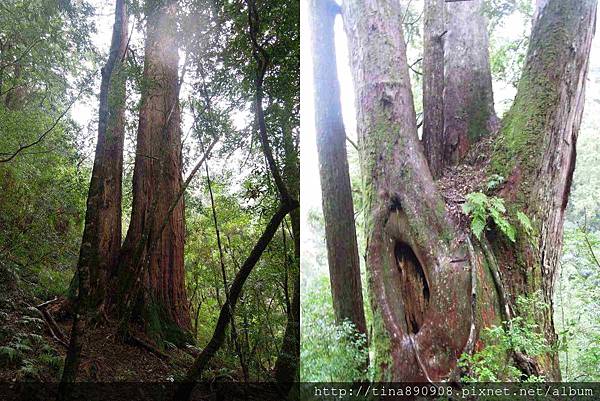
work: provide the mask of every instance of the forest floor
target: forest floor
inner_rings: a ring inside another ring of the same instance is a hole
[[[34,296],[26,287],[34,284],[22,280],[17,284],[12,280],[0,280],[0,359],[0,382],[31,380],[47,382],[56,382],[60,380],[60,374],[67,348],[72,319],[64,310],[65,298],[55,298],[47,302]],[[84,344],[78,380],[89,382],[133,381],[138,382],[163,382],[176,381],[183,376],[194,360],[193,351],[188,352],[177,348],[170,348],[163,351],[149,349],[143,345],[152,343],[140,335],[136,336],[143,344],[128,344],[117,339],[115,328],[109,324],[100,326],[88,326],[85,331]]]

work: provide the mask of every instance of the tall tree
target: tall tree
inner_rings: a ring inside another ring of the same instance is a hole
[[[68,399],[69,385],[76,379],[82,345],[82,338],[87,312],[102,302],[106,295],[108,280],[117,265],[121,239],[121,192],[123,161],[125,97],[125,87],[126,81],[122,64],[126,53],[128,40],[128,14],[125,0],[117,0],[115,6],[115,20],[108,60],[103,68],[99,100],[98,138],[91,180],[88,193],[84,231],[76,273],[77,295],[69,345],[59,391],[59,399]]]
[[[422,139],[424,150],[433,177],[439,177],[445,164],[444,159],[444,100],[443,96],[444,86],[444,46],[443,42],[444,32],[444,14],[445,6],[444,0],[426,0],[424,4],[424,29],[423,62],[423,128]]]
[[[516,305],[516,297],[541,292],[546,303],[551,304],[553,283],[561,247],[563,217],[573,172],[576,140],[583,107],[583,97],[590,47],[595,25],[597,0],[548,0],[533,28],[529,50],[514,105],[504,118],[495,146],[484,155],[491,161],[485,173],[508,177],[498,192],[511,212],[520,211],[531,217],[531,228],[518,228],[514,238],[507,238],[498,224],[490,224],[477,239],[451,211],[456,205],[444,200],[440,191],[434,184],[418,140],[403,34],[397,23],[401,12],[397,3],[381,1],[365,2],[353,0],[344,2],[344,18],[349,40],[352,68],[355,82],[368,84],[355,85],[359,136],[365,145],[360,157],[367,206],[367,264],[373,296],[374,342],[380,378],[402,381],[446,379],[453,376],[459,356],[472,351],[482,328],[523,313]],[[524,374],[543,374],[549,380],[561,378],[555,355],[535,357],[513,350],[511,357]],[[550,306],[539,318],[542,331],[550,345],[556,342],[552,319],[552,310]]]
[[[498,120],[495,114],[493,100],[492,81],[489,60],[487,22],[483,12],[483,0],[463,0],[451,2],[440,0],[428,0],[425,5],[425,25],[423,94],[424,110],[424,120],[423,141],[426,155],[434,178],[440,177],[444,166],[457,164],[466,154],[473,143],[483,136],[496,131],[498,127]]]
[[[127,6],[124,0],[117,0],[116,4],[114,24],[109,57],[102,71],[99,105],[98,138],[91,180],[88,194],[85,225],[77,270],[87,270],[89,283],[84,283],[89,289],[88,299],[83,301],[90,306],[100,304],[106,296],[108,280],[117,265],[121,242],[122,222],[121,213],[123,161],[125,96],[125,86],[126,82],[123,66],[128,40],[128,24]]]
[[[177,1],[149,1],[146,5],[147,30],[142,94],[133,181],[133,202],[131,220],[121,252],[120,270],[114,298],[117,302],[124,294],[137,288],[133,283],[139,279],[136,264],[143,259],[145,264],[142,269],[143,285],[139,293],[126,295],[136,298],[137,310],[148,324],[159,330],[158,335],[190,330],[191,325],[184,281],[184,210],[183,199],[179,200],[173,211],[169,207],[182,188],[182,153],[180,118],[177,31]],[[142,243],[146,245],[141,258],[135,256],[137,246]],[[148,233],[149,239],[143,238],[147,224],[152,224]],[[168,217],[168,225],[162,230],[162,221]]]
[[[492,83],[489,60],[487,22],[483,14],[483,0],[471,0],[446,3],[445,15],[447,32],[444,36],[444,145],[444,158],[448,163],[455,164],[465,156],[471,144],[483,136],[497,129],[497,120],[494,109]]]
[[[359,332],[367,334],[363,305],[359,258],[354,217],[354,211],[346,148],[346,136],[342,118],[334,39],[334,23],[340,7],[332,0],[311,0],[311,40],[314,57],[313,61],[315,112],[317,143],[327,250],[333,305],[337,322],[347,319],[351,321]]]

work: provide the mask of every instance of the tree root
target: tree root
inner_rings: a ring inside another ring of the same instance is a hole
[[[471,271],[471,322],[469,336],[461,354],[467,354],[471,355],[473,353],[477,334],[476,316],[477,308],[477,264],[475,263],[476,257],[470,237],[467,237],[467,241]],[[458,383],[460,380],[461,372],[458,363],[455,368],[450,373],[448,377],[449,382]]]
[[[510,328],[512,327],[511,318],[512,320],[512,314],[507,299],[503,284],[501,280],[497,263],[495,258],[486,242],[482,242],[483,249],[490,268],[501,306],[502,321]],[[542,371],[538,363],[534,359],[519,351],[512,349],[511,354],[516,366],[524,375],[528,377],[533,375],[538,376],[542,373]]]
[[[152,353],[160,358],[164,360],[169,360],[170,358],[168,355],[158,349],[154,346],[148,342],[130,333],[125,336],[125,342],[131,345],[133,345]]]

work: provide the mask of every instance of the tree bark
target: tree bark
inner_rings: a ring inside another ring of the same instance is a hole
[[[590,46],[595,24],[596,0],[571,1],[549,0],[534,28],[523,74],[514,104],[505,118],[492,154],[488,173],[501,174],[508,179],[497,195],[502,196],[512,212],[523,211],[531,217],[535,232],[532,240],[520,229],[515,244],[506,239],[494,225],[481,241],[469,240],[470,234],[453,218],[434,184],[418,140],[403,37],[397,22],[400,15],[399,5],[382,1],[354,1],[344,2],[344,18],[348,35],[357,102],[361,165],[365,188],[368,269],[374,319],[373,339],[379,379],[399,381],[436,381],[455,377],[456,359],[482,346],[478,340],[478,333],[483,328],[523,313],[514,306],[516,297],[541,291],[550,306],[557,262],[561,249],[562,225],[575,161],[575,144],[583,107],[583,96]],[[543,356],[535,360],[514,351],[515,363],[530,361],[535,369],[530,373],[544,375],[547,380],[560,380],[556,355]],[[550,307],[540,318],[540,325],[551,346],[556,342]]]
[[[359,332],[367,334],[363,305],[359,257],[357,244],[353,202],[346,148],[346,136],[342,119],[334,37],[334,23],[338,7],[335,2],[327,0],[313,0],[310,5],[311,15],[315,109],[315,116],[324,220],[333,305],[337,324],[347,319],[353,323]]]
[[[444,0],[426,0],[424,6],[423,83],[423,128],[422,139],[425,154],[431,172],[434,178],[441,177],[444,165],[444,101],[443,95],[444,87],[444,15],[445,9]]]
[[[128,36],[128,24],[127,7],[123,0],[117,0],[111,47],[108,60],[102,71],[102,78],[100,90],[99,120],[98,125],[98,138],[91,180],[88,193],[85,223],[79,258],[79,269],[87,269],[89,282],[85,284],[89,290],[88,299],[84,300],[86,307],[93,307],[101,303],[105,298],[109,277],[117,266],[121,242],[122,221],[121,214],[125,100],[125,88],[126,80],[122,65],[127,48]]]
[[[138,300],[139,311],[147,324],[153,325],[159,336],[176,331],[189,332],[191,325],[184,281],[184,209],[183,198],[179,199],[174,209],[169,212],[170,206],[182,188],[182,163],[179,98],[178,49],[176,38],[176,21],[177,5],[176,0],[158,3],[147,11],[147,31],[142,96],[133,181],[133,205],[130,225],[121,252],[120,271],[116,287],[119,293],[133,288],[130,283],[140,278],[135,277],[134,257],[136,246],[144,240],[143,233],[150,223],[148,243],[154,245],[143,250],[142,260],[147,260],[148,265],[143,270],[143,287]],[[167,219],[167,226],[161,231],[162,221]],[[118,300],[123,294],[116,293],[114,297]]]
[[[116,266],[121,242],[121,190],[123,161],[125,94],[126,79],[122,70],[122,62],[126,54],[128,38],[128,19],[127,6],[124,0],[117,0],[115,7],[115,19],[108,61],[102,71],[100,94],[98,138],[91,181],[88,194],[84,231],[76,273],[78,290],[68,349],[58,394],[58,400],[68,399],[71,387],[77,376],[80,355],[83,344],[82,334],[85,330],[85,316],[88,311],[102,302],[106,294],[108,279]]]
[[[491,71],[489,62],[487,22],[483,12],[483,0],[475,0],[446,3],[440,0],[428,0],[425,5],[424,77],[423,82],[424,121],[423,140],[425,151],[433,176],[439,179],[445,166],[458,164],[467,153],[472,143],[476,142],[482,137],[497,130],[498,122],[494,109]]]
[[[344,1],[343,11],[351,57],[357,104],[357,124],[366,210],[367,264],[374,323],[372,343],[375,350],[375,367],[379,370],[378,379],[394,381],[440,380],[454,365],[469,335],[471,308],[468,298],[471,283],[465,236],[460,233],[448,214],[431,176],[417,135],[416,120],[406,58],[406,49],[401,28],[397,22],[401,16],[400,4],[392,1]]]
[[[483,0],[475,0],[446,4],[447,33],[444,37],[445,54],[444,59],[444,126],[445,160],[454,165],[465,156],[471,144],[497,129],[498,121],[494,109],[492,82],[489,60],[487,23],[483,13]]]
[[[576,144],[583,111],[585,87],[591,43],[594,36],[597,0],[569,1],[548,0],[534,25],[526,60],[515,101],[504,119],[490,168],[491,172],[507,178],[499,193],[513,208],[527,212],[533,223],[535,232],[533,244],[523,236],[513,248],[504,246],[497,241],[492,244],[498,260],[500,269],[507,279],[512,297],[541,290],[545,303],[551,305],[558,264],[562,249],[564,214],[570,191],[576,156]],[[550,344],[556,342],[551,307],[540,324]],[[539,361],[551,379],[560,379],[557,356],[553,354],[551,359]]]

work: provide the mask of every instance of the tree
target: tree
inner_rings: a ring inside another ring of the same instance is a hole
[[[556,342],[552,319],[551,300],[557,263],[561,248],[563,219],[573,172],[576,140],[583,107],[583,95],[597,2],[593,0],[575,1],[548,0],[534,25],[527,57],[515,100],[491,146],[479,149],[487,163],[477,165],[490,178],[497,175],[507,178],[496,188],[488,187],[489,195],[467,196],[467,210],[473,211],[473,200],[484,200],[486,213],[479,220],[473,219],[470,233],[456,204],[433,180],[418,138],[403,33],[397,22],[400,14],[399,5],[392,2],[344,1],[343,12],[349,43],[354,81],[368,84],[356,85],[359,139],[362,143],[361,162],[365,202],[369,206],[366,217],[367,261],[374,319],[373,339],[380,378],[397,381],[426,380],[434,381],[456,377],[456,362],[460,355],[472,353],[481,329],[522,314],[516,298],[541,292],[543,301],[549,306],[538,317],[540,330],[550,346]],[[554,352],[541,356],[528,356],[514,349],[509,356],[525,375],[543,375],[552,381],[561,378]],[[440,183],[453,185],[442,177]],[[485,179],[477,185],[486,187]]]
[[[367,334],[363,305],[359,258],[354,217],[354,211],[346,148],[346,136],[342,119],[334,40],[334,23],[339,7],[332,1],[312,1],[310,6],[311,12],[311,41],[314,54],[313,63],[317,142],[319,158],[322,198],[333,305],[337,322],[340,323],[347,319],[351,321],[359,332]]]
[[[124,0],[117,0],[115,6],[115,20],[108,60],[102,71],[97,144],[88,196],[83,236],[76,273],[77,295],[69,345],[59,391],[59,399],[68,398],[68,387],[76,378],[82,346],[82,332],[85,328],[85,314],[104,301],[109,279],[117,265],[121,241],[121,193],[123,161],[125,96],[125,80],[122,69],[122,63],[126,53],[128,39],[127,26],[128,20],[127,7]]]
[[[128,21],[127,6],[124,0],[117,0],[115,8],[115,20],[109,57],[102,71],[102,78],[100,90],[98,133],[98,138],[87,202],[86,217],[77,271],[83,270],[87,272],[87,282],[83,283],[89,290],[87,298],[81,300],[89,307],[99,305],[105,300],[108,281],[117,266],[121,242],[121,214],[125,100],[125,79],[123,62],[126,54],[128,39]]]
[[[424,11],[425,15],[425,34],[423,64],[423,102],[424,106],[423,139],[425,153],[434,179],[441,176],[443,167],[456,164],[464,158],[472,144],[482,137],[498,129],[498,121],[494,109],[493,96],[488,47],[487,21],[483,14],[483,0],[464,0],[453,2],[445,2],[441,0],[427,0]]]
[[[179,341],[177,332],[187,332],[191,327],[188,302],[185,290],[183,254],[184,248],[184,210],[183,199],[179,200],[174,210],[170,211],[170,206],[182,187],[182,158],[179,97],[178,50],[176,39],[176,27],[177,1],[158,1],[146,6],[147,28],[142,95],[133,181],[133,205],[130,225],[121,250],[118,275],[112,303],[120,302],[124,296],[135,299],[138,312],[153,335],[163,336],[168,335],[177,336],[171,340]],[[132,283],[139,279],[136,264],[143,260],[147,264],[142,267],[143,285],[140,289]],[[146,241],[146,246],[140,258],[134,257],[137,245]],[[145,240],[143,234],[148,224],[152,225],[149,231],[149,240]],[[168,217],[168,225],[161,230],[162,221]]]

